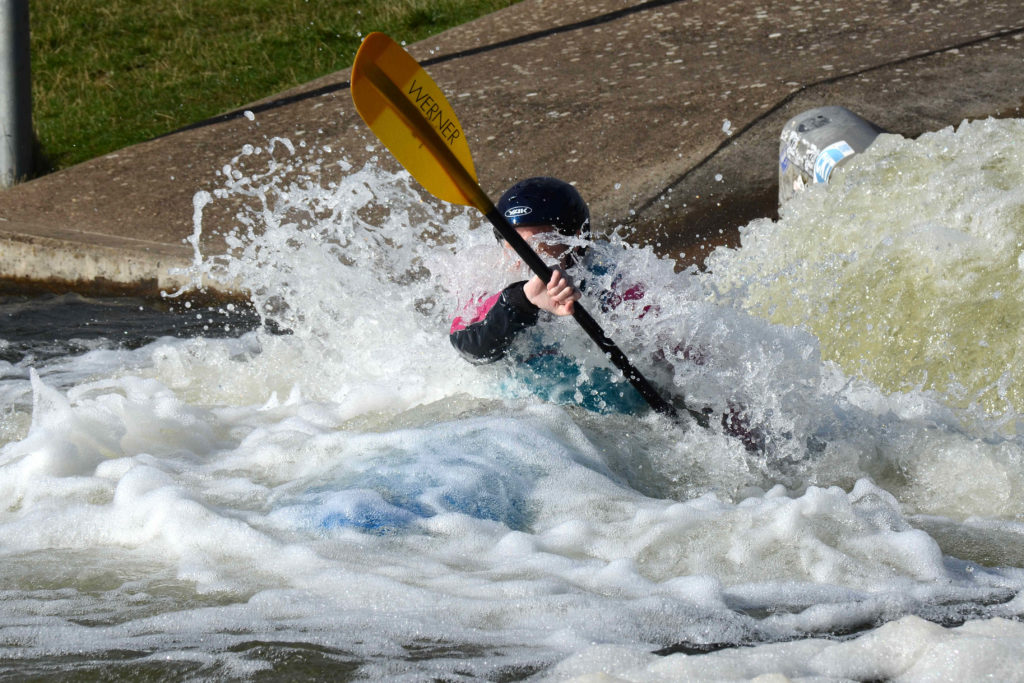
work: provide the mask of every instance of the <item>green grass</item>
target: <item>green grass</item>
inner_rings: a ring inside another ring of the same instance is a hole
[[[38,173],[56,170],[177,129],[350,66],[362,37],[372,31],[383,31],[400,41],[413,42],[512,4],[513,0],[192,0],[30,0],[34,127],[41,152]]]

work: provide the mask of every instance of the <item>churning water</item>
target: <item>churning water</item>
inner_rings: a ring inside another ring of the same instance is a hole
[[[644,316],[629,302],[609,315],[583,300],[629,357],[663,388],[702,406],[742,405],[767,437],[766,449],[752,453],[729,436],[648,415],[624,415],[538,401],[517,369],[508,365],[470,366],[452,351],[445,334],[460,299],[510,279],[490,231],[468,212],[424,201],[407,175],[325,161],[284,139],[246,149],[222,171],[222,185],[196,193],[196,226],[217,202],[244,201],[225,254],[202,254],[196,270],[246,287],[265,325],[240,334],[229,311],[202,311],[188,336],[110,332],[54,339],[6,330],[0,343],[0,501],[0,670],[11,676],[226,678],[586,679],[604,673],[626,680],[745,679],[769,672],[825,680],[1019,678],[1024,649],[1024,437],[1021,433],[1024,293],[1024,120],[987,120],[909,140],[885,136],[834,179],[787,204],[779,221],[755,221],[743,229],[743,248],[714,252],[705,271],[675,272],[673,262],[611,236],[594,253],[613,265],[609,273],[645,283]],[[546,329],[588,375],[604,362],[570,319]]]

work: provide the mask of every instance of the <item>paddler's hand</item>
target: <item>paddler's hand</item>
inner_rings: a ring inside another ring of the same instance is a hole
[[[532,277],[524,286],[524,293],[529,301],[539,308],[559,316],[571,315],[573,311],[573,303],[581,298],[581,293],[572,283],[565,271],[559,268],[554,268],[550,281],[546,284],[537,276]]]

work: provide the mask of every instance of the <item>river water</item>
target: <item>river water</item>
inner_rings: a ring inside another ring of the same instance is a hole
[[[226,254],[197,253],[196,271],[251,290],[255,314],[222,307],[187,310],[188,292],[170,293],[179,313],[171,318],[134,301],[5,300],[0,345],[0,669],[6,677],[225,679],[608,680],[750,679],[765,673],[817,680],[1021,680],[1024,601],[1024,393],[1024,120],[987,120],[908,139],[887,135],[833,177],[785,206],[778,221],[758,220],[743,228],[741,249],[714,251],[705,270],[676,271],[671,260],[628,245],[614,229],[595,252],[616,264],[610,273],[644,282],[647,296],[608,313],[583,300],[629,357],[664,390],[717,410],[740,404],[767,441],[755,452],[728,435],[647,414],[628,415],[539,401],[518,370],[505,363],[472,367],[445,340],[450,318],[466,295],[508,281],[508,265],[476,215],[423,200],[410,179],[371,163],[358,168],[284,139],[246,147],[195,200],[197,239],[207,210],[219,202],[243,201]],[[604,362],[570,319],[545,328],[588,377]]]

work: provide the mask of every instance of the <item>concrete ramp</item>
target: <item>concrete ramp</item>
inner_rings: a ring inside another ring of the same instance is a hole
[[[775,212],[778,136],[786,120],[806,109],[840,104],[888,130],[911,137],[970,118],[1024,116],[1024,3],[972,0],[838,2],[659,0],[626,3],[619,0],[524,0],[518,4],[409,47],[448,95],[467,133],[482,186],[495,198],[514,180],[537,173],[555,175],[574,182],[591,204],[597,230],[620,223],[633,224],[638,237],[683,260],[698,261],[712,246],[734,240],[737,226]],[[181,284],[192,261],[193,196],[219,186],[218,171],[247,144],[262,144],[277,135],[361,164],[372,136],[352,109],[345,70],[166,136],[124,149],[0,193],[0,281],[4,291],[65,291],[152,296]],[[204,217],[203,253],[223,248],[217,233],[231,226],[230,206]],[[210,294],[239,297],[228,288]]]

